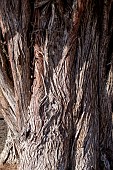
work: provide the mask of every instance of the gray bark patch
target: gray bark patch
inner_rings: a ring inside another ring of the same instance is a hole
[[[0,153],[1,153],[4,147],[5,142],[7,135],[7,126],[5,122],[3,117],[0,115]]]

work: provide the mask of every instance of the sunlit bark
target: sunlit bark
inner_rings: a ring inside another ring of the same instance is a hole
[[[112,17],[113,9],[113,2],[105,0],[103,2],[99,1],[79,0],[67,0],[63,2],[60,0],[53,1],[49,0],[42,1],[36,0],[35,2],[26,0],[22,1],[18,0],[0,0],[0,26],[1,30],[0,45],[0,87],[1,99],[0,103],[2,112],[14,138],[15,147],[18,154],[20,165],[19,170],[70,170],[96,170],[101,169],[111,170],[113,167],[112,144],[111,146],[112,138],[111,134],[112,130],[112,96],[113,92],[112,87],[113,76],[112,72],[113,52],[111,45],[113,41],[113,21]]]

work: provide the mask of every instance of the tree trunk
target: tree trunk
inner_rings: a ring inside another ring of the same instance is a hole
[[[26,0],[22,1],[18,0],[1,0],[0,5],[0,26],[1,30],[0,49],[0,74],[1,104],[1,109],[6,121],[14,136],[14,141],[16,150],[19,157],[19,170],[67,170],[113,170],[113,159],[112,138],[111,134],[112,130],[112,96],[113,92],[112,88],[113,76],[113,51],[111,46],[113,39],[113,22],[112,18],[113,8],[113,4],[112,0],[97,1],[73,0],[74,1],[67,0],[63,2],[59,0],[31,1]]]
[[[13,137],[12,136],[10,129],[9,129],[7,133],[7,137],[4,148],[1,154],[0,155],[0,164],[6,164],[4,163],[13,164],[18,164],[19,162],[18,154],[17,150],[15,146],[15,141]]]

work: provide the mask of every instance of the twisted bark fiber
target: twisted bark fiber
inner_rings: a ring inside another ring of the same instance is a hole
[[[0,0],[0,84],[1,110],[14,138],[15,147],[18,155],[20,164],[19,169],[22,170],[103,170],[113,170],[113,165],[112,138],[111,134],[112,130],[112,97],[113,91],[112,87],[113,81],[113,51],[112,47],[113,37],[113,0],[96,1],[82,0],[68,0],[64,1],[58,0],[28,0]]]

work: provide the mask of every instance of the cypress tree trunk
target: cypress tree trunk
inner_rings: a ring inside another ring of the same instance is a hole
[[[53,1],[49,0],[42,1],[38,0],[34,1],[22,0],[1,0],[0,5],[0,29],[1,33],[0,44],[0,72],[1,106],[1,110],[10,129],[14,137],[14,143],[19,159],[19,170],[74,170],[103,170],[111,170],[113,167],[112,138],[111,134],[112,130],[112,96],[113,92],[112,88],[113,74],[113,52],[112,48],[113,34],[113,4],[112,0],[97,1],[79,0],[67,0],[64,2],[57,0]]]

